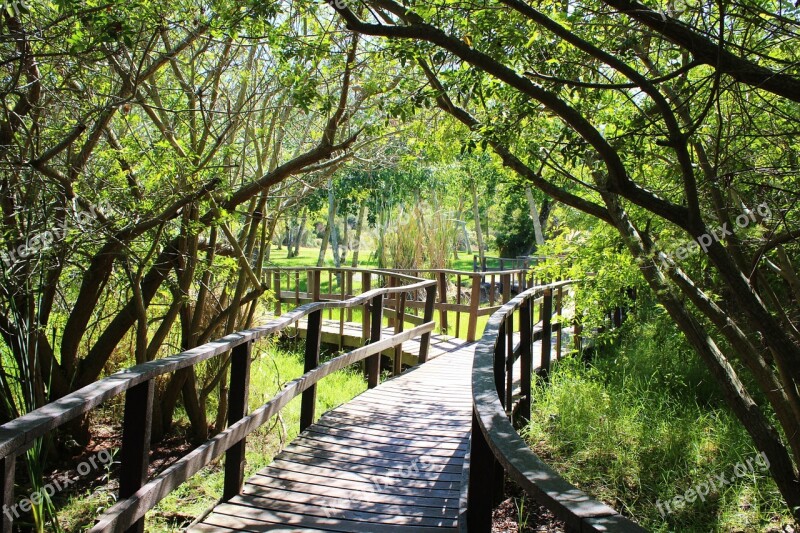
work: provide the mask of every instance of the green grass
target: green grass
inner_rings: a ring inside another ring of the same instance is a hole
[[[705,501],[698,500],[673,513],[658,511],[657,502],[667,502],[719,473],[731,477],[737,464],[744,464],[758,453],[745,430],[723,403],[720,394],[705,370],[665,318],[659,317],[640,324],[629,323],[620,345],[603,348],[590,366],[573,357],[556,364],[549,385],[536,387],[532,419],[524,434],[531,447],[570,481],[655,532],[685,532],[778,531],[782,522],[789,522],[789,516],[775,485],[762,467],[720,490],[711,490]]]
[[[222,493],[224,460],[221,458],[198,473],[171,493],[147,515],[146,531],[158,533],[180,531],[195,517],[200,516],[218,500]],[[303,374],[303,363],[299,345],[289,350],[272,346],[257,345],[251,370],[249,403],[251,411],[259,407],[281,390],[283,384]],[[277,417],[248,437],[246,457],[246,478],[270,463],[275,455],[299,433],[300,397],[290,402]],[[64,531],[88,530],[95,515],[114,503],[113,491],[104,485],[93,490],[73,495],[67,503],[59,512],[59,518]],[[316,415],[320,416],[326,411],[348,401],[366,389],[366,384],[362,374],[356,366],[336,373],[322,380],[318,386]],[[213,421],[217,405],[209,401],[208,409],[209,421]],[[175,415],[180,424],[186,424],[185,413],[178,410]]]

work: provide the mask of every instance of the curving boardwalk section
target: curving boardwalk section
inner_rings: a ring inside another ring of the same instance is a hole
[[[218,506],[190,531],[196,532],[225,531],[290,531],[381,532],[423,532],[457,529],[459,506],[463,485],[461,479],[471,426],[471,369],[475,345],[449,338],[451,349],[437,353],[435,358],[360,395],[350,402],[328,412],[302,433],[268,466],[246,481],[241,494]]]

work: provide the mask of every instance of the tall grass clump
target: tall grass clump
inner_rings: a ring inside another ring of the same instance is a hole
[[[534,451],[571,482],[654,532],[688,532],[779,531],[791,518],[769,473],[760,468],[739,479],[679,509],[669,513],[662,504],[720,473],[731,479],[735,465],[754,459],[759,452],[731,411],[724,404],[720,391],[665,315],[654,313],[627,322],[617,343],[601,346],[590,364],[574,356],[556,363],[548,384],[538,383],[534,391],[532,420],[522,433]]]

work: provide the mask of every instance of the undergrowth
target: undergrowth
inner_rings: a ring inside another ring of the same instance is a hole
[[[654,532],[688,532],[779,531],[790,519],[777,488],[767,472],[756,465],[754,471],[716,490],[711,489],[708,496],[668,512],[664,502],[672,503],[673,498],[722,473],[731,479],[737,464],[752,463],[758,452],[741,424],[723,403],[722,396],[703,365],[687,346],[666,316],[658,315],[629,321],[617,342],[599,348],[591,364],[574,357],[556,363],[548,385],[540,383],[535,387],[532,420],[523,433],[532,448],[571,482]]]

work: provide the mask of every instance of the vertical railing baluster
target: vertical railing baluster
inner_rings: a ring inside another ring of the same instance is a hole
[[[395,335],[404,331],[405,305],[406,297],[406,293],[403,292],[396,296],[396,301],[397,303],[396,310]],[[393,376],[399,376],[402,372],[402,344],[398,344],[394,349],[393,372]]]
[[[366,305],[362,312],[362,340],[365,344],[369,338],[370,332],[370,314]],[[362,280],[361,293],[365,293],[371,290],[371,273],[363,271],[361,273]]]
[[[448,302],[447,293],[447,274],[444,272],[438,272],[439,294],[440,303],[443,304],[440,308],[440,330],[446,334],[448,333],[448,312],[446,308]]]
[[[556,314],[558,317],[558,324],[556,334],[556,361],[560,360],[562,356],[562,341],[563,319],[561,316],[563,309],[563,287],[558,287],[556,295]]]
[[[456,322],[455,337],[458,337],[460,333],[460,329],[461,319],[462,314],[460,310],[460,305],[461,307],[463,297],[462,294],[462,278],[459,273],[456,277],[457,296],[456,300],[457,308],[458,309],[455,314]]]
[[[322,273],[319,269],[311,271],[309,279],[312,283],[312,287],[311,298],[313,302],[317,302],[321,301],[321,285]]]
[[[123,432],[120,456],[121,460],[119,488],[119,499],[125,499],[136,493],[146,481],[148,472],[152,421],[152,414],[154,387],[154,381],[150,379],[131,388],[126,392],[123,422]],[[125,533],[144,533],[145,518],[142,517],[127,529]]]
[[[493,483],[486,484],[486,480],[494,478],[494,471],[496,467],[496,460],[484,436],[475,413],[473,411],[470,450],[467,515],[467,520],[470,531],[482,533],[491,531],[493,504],[495,499]]]
[[[520,308],[520,381],[522,397],[520,401],[519,413],[521,418],[526,421],[530,420],[531,413],[532,363],[532,307],[530,298],[526,298]]]
[[[541,365],[539,374],[547,380],[551,366],[552,313],[553,301],[552,289],[548,288],[544,290],[542,310]]]
[[[15,470],[16,460],[16,456],[12,454],[4,457],[0,460],[0,473],[3,477],[2,498],[3,511],[2,516],[2,533],[11,533],[13,528],[13,521],[12,512],[15,512],[14,495]]]
[[[502,295],[502,303],[504,304],[510,301],[511,277],[510,273],[501,275]]]
[[[469,321],[468,325],[467,340],[469,342],[475,342],[476,337],[478,314],[480,303],[480,299],[481,277],[472,277],[472,282]]]
[[[304,366],[304,372],[308,372],[317,368],[319,363],[322,323],[322,310],[312,311],[308,318],[308,325],[305,349]],[[316,396],[317,385],[315,384],[302,393],[301,405],[300,430],[302,431],[313,424],[315,414]]]
[[[276,270],[273,275],[274,279],[273,288],[275,296],[275,315],[277,316],[281,315],[282,311],[281,306],[281,275],[279,270]]]
[[[345,299],[355,294],[354,293],[353,286],[353,282],[354,274],[352,270],[347,270],[345,280],[345,291],[344,295]],[[353,319],[353,309],[350,307],[347,311],[347,321],[352,323]]]
[[[426,323],[433,321],[434,313],[434,308],[436,297],[436,286],[434,285],[426,287],[426,296],[423,320]],[[427,361],[430,348],[431,332],[428,332],[422,335],[420,343],[420,348],[418,361],[420,365]]]
[[[383,295],[380,294],[372,298],[370,305],[371,324],[370,343],[371,344],[381,341],[383,312]],[[380,372],[380,362],[381,354],[377,353],[367,358],[368,388],[374,388],[379,384]]]
[[[246,416],[248,411],[250,368],[252,348],[252,340],[235,347],[232,351],[230,373],[230,385],[228,393],[228,423],[229,427]],[[239,494],[241,490],[244,478],[246,439],[243,438],[226,451],[224,474],[223,502]]]
[[[507,344],[505,339],[506,321],[504,320],[499,326],[497,338],[494,350],[494,378],[498,397],[505,408],[505,390],[506,349]]]
[[[514,313],[512,312],[507,316],[506,337],[507,346],[506,351],[506,398],[505,403],[507,412],[510,414],[513,407],[513,366],[515,361],[514,356]]]

